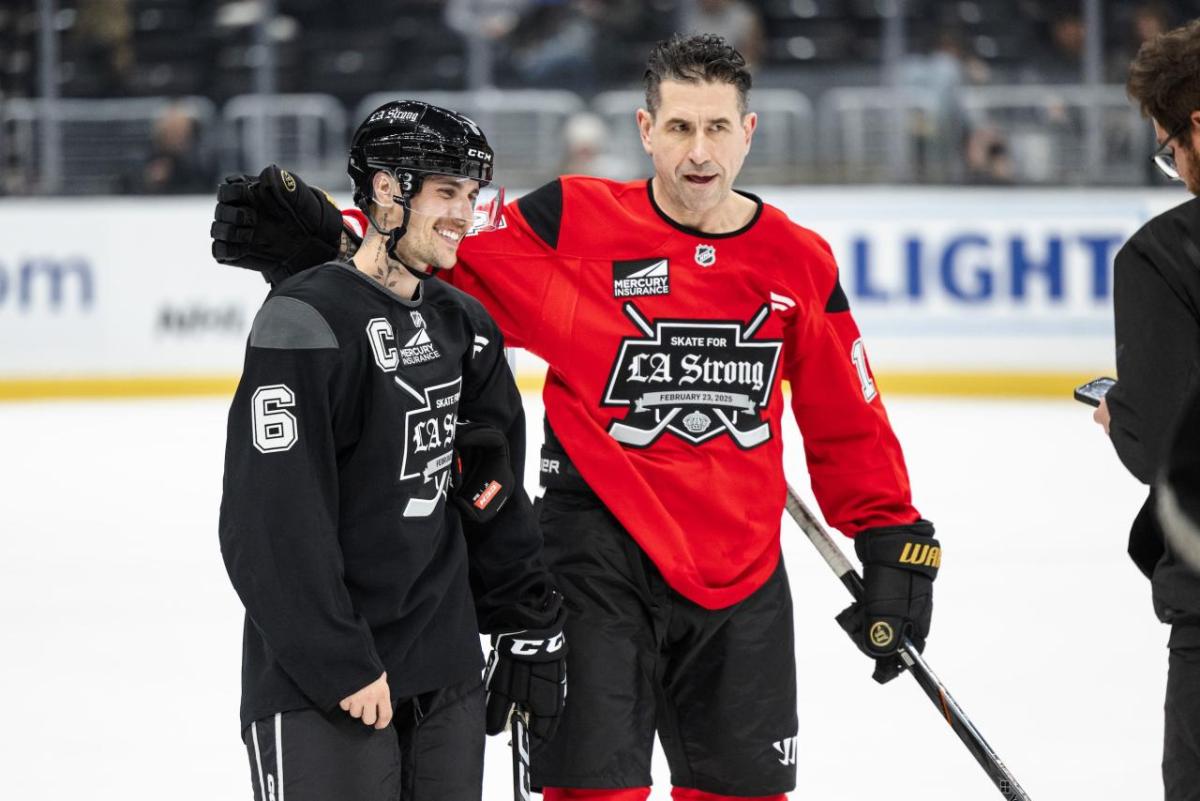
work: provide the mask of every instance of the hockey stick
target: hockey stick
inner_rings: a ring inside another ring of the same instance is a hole
[[[996,753],[988,744],[920,654],[907,637],[903,640],[899,654],[911,674],[1004,797],[1010,801],[1029,801],[1029,797]],[[799,497],[790,484],[787,488],[786,509],[857,602],[861,599],[863,588],[862,579],[836,543]]]
[[[531,787],[528,728],[526,717],[527,713],[521,711],[514,706],[510,716],[513,777],[513,795],[514,801],[531,801]]]

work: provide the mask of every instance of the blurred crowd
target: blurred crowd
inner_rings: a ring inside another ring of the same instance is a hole
[[[966,86],[1082,84],[1086,28],[1080,0],[905,0],[904,51],[894,72],[882,70],[887,12],[895,4],[876,0],[391,0],[336,4],[311,0],[53,0],[59,58],[54,78],[62,98],[203,97],[217,104],[257,89],[259,69],[270,54],[274,92],[330,94],[350,110],[368,93],[383,90],[464,90],[484,83],[498,87],[566,89],[586,100],[609,88],[637,88],[650,44],[675,32],[715,32],[737,46],[754,68],[756,86],[796,89],[815,99],[831,87],[888,85],[936,94],[936,105],[906,123],[918,149],[911,179],[1001,184],[1022,180],[1022,154],[1003,128],[972,114],[959,100]],[[122,192],[198,192],[211,185],[218,166],[213,143],[204,141],[187,105],[173,105],[160,112],[144,138],[145,157],[119,178]],[[1103,2],[1101,83],[1123,84],[1128,63],[1141,42],[1200,13],[1200,0]],[[9,0],[0,7],[0,100],[39,97],[40,0]],[[561,167],[605,174],[629,169],[610,158],[604,120],[587,111],[565,127],[569,153]],[[9,124],[0,112],[1,191],[20,191],[20,166],[5,140]],[[944,163],[948,152],[961,169],[925,167]]]

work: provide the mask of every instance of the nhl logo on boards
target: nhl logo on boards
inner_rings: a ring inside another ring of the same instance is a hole
[[[704,267],[712,266],[716,260],[716,254],[714,245],[701,244],[696,246],[694,258],[697,265]]]
[[[644,296],[665,295],[670,293],[669,261],[663,257],[637,260],[613,262],[613,298]]]

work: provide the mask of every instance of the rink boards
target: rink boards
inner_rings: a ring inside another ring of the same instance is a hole
[[[1078,380],[1113,370],[1111,309],[1112,261],[1121,244],[1150,217],[1187,199],[1180,191],[1010,190],[871,188],[852,189],[763,189],[760,195],[827,239],[839,261],[842,283],[867,342],[871,363],[885,392],[1059,396]],[[215,265],[210,256],[208,229],[214,201],[204,198],[23,199],[0,199],[0,398],[228,393],[237,378],[248,328],[268,287],[255,273]],[[535,389],[542,379],[538,361],[522,355],[517,372],[524,388]]]

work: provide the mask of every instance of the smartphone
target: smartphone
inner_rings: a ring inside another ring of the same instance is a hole
[[[1098,407],[1108,391],[1117,383],[1115,378],[1108,377],[1098,377],[1074,389],[1074,396],[1076,400],[1094,407]]]

